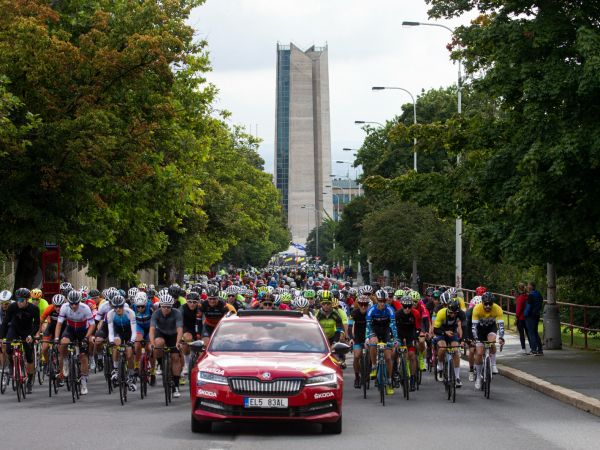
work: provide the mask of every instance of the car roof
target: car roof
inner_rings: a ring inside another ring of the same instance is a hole
[[[223,320],[230,321],[232,320],[237,321],[259,321],[272,322],[270,321],[301,323],[314,323],[315,321],[314,317],[305,315],[295,314],[289,314],[292,313],[299,313],[299,311],[273,311],[251,310],[240,310],[238,314],[232,314],[223,318]]]

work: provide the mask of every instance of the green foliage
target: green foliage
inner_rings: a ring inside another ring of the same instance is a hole
[[[319,236],[318,255],[323,263],[329,264],[333,264],[333,244],[335,237],[336,227],[337,223],[330,219],[325,219],[318,228]],[[317,255],[316,233],[317,229],[315,226],[309,233],[306,243],[307,255],[313,257]]]

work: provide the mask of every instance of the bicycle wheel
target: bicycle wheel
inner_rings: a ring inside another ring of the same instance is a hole
[[[120,355],[117,364],[118,382],[117,382],[119,389],[119,397],[121,405],[123,406],[125,402],[125,396],[124,389],[126,389],[125,377],[124,368],[124,363],[122,355]]]
[[[387,369],[385,362],[383,363],[378,363],[377,373],[377,377],[378,387],[380,394],[380,401],[383,407],[385,404],[385,395],[386,379],[385,372]]]
[[[366,399],[367,397],[367,391],[370,380],[370,373],[367,361],[370,359],[367,352],[363,352],[361,355],[361,381],[363,392],[363,398]]]
[[[5,354],[5,357],[1,366],[0,379],[0,394],[4,394],[10,378],[9,369],[8,359]]]
[[[449,392],[448,399],[453,401],[453,403],[455,402],[456,394],[456,381],[454,369],[454,364],[452,358],[449,359],[448,368],[448,380]]]
[[[53,386],[55,382],[55,370],[53,360],[53,350],[49,348],[48,355],[49,356],[47,365],[48,379],[49,397],[52,397],[52,394],[54,386]]]
[[[448,360],[447,355],[444,355],[443,370],[442,376],[443,382],[447,396],[448,399],[450,399],[450,391],[449,387],[448,370],[449,363]]]
[[[35,366],[37,374],[37,377],[39,385],[42,385],[45,379],[46,363],[42,360],[41,343],[37,342],[35,346],[35,361],[36,365]]]
[[[24,391],[22,387],[23,383],[22,372],[21,362],[19,357],[15,355],[13,357],[14,373],[15,385],[17,396],[18,402],[21,402],[23,395]]]
[[[405,354],[401,354],[400,358],[399,369],[400,374],[401,378],[401,385],[403,392],[403,396],[407,401],[409,398],[409,388],[410,390],[409,381],[409,377],[407,367],[407,362],[405,358]]]
[[[78,398],[77,385],[76,363],[74,357],[71,353],[68,359],[69,367],[68,383],[72,396],[72,402],[75,403]]]
[[[167,406],[170,404],[172,391],[171,390],[171,375],[170,358],[170,354],[165,352],[163,355],[163,361],[162,366],[163,374],[162,376],[163,380],[163,384],[165,395],[165,405]]]
[[[491,358],[487,357],[485,360],[484,375],[484,396],[488,399],[490,398],[491,384],[492,377],[491,366]]]
[[[416,389],[419,390],[422,380],[422,370],[421,370],[419,365],[419,361],[417,361],[417,372],[415,375]]]
[[[141,399],[144,399],[147,393],[146,388],[147,390],[147,373],[148,375],[146,364],[147,366],[147,361],[146,354],[142,353],[139,363],[139,369],[140,389],[140,393]]]

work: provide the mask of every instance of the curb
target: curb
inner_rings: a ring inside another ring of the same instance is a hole
[[[497,367],[500,374],[516,382],[531,388],[553,398],[599,417],[600,417],[600,400],[582,394],[576,391],[556,385],[517,369],[498,364]]]

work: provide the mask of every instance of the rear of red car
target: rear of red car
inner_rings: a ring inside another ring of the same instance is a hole
[[[338,361],[332,354],[320,327],[314,319],[296,314],[282,314],[250,314],[223,319],[215,331],[207,350],[202,353],[192,373],[191,397],[192,405],[192,432],[210,432],[212,422],[271,420],[300,421],[322,423],[325,432],[341,433],[343,378]]]

